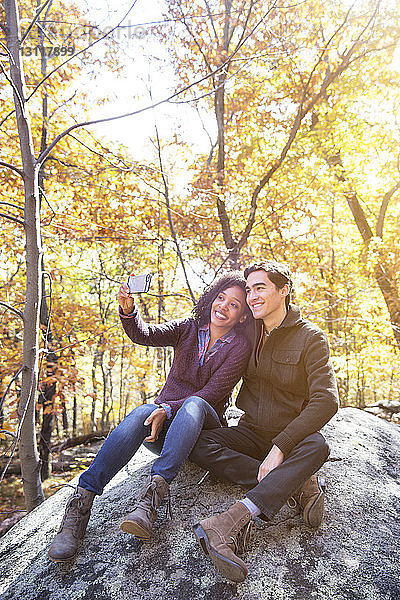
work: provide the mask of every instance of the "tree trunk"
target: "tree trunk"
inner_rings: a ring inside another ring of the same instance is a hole
[[[229,253],[228,261],[231,268],[235,269],[239,267],[239,256],[240,252],[235,247],[235,242],[233,238],[230,221],[223,196],[224,192],[225,168],[225,156],[226,152],[225,145],[225,84],[230,64],[218,73],[215,84],[216,88],[214,94],[214,108],[217,126],[217,154],[216,179],[219,189],[218,195],[216,200],[218,215],[225,245]],[[229,52],[231,17],[231,0],[225,0],[225,12],[223,36],[221,43],[221,52],[218,66],[221,66],[227,59]]]
[[[341,152],[335,148],[331,150],[325,155],[325,159],[338,181],[347,184],[348,189],[344,194],[354,220],[364,244],[367,249],[374,235],[358,197],[356,192],[352,187],[345,170],[341,156]],[[397,345],[400,349],[400,295],[394,279],[379,259],[374,268],[374,276],[383,297],[389,313],[393,332]],[[378,237],[382,237],[383,225],[383,212],[381,209],[378,225],[381,235]],[[389,198],[385,194],[382,204],[385,205]],[[391,191],[397,189],[396,185]]]
[[[39,454],[41,462],[41,480],[44,481],[49,478],[51,471],[50,448],[51,436],[53,428],[53,423],[54,417],[52,409],[52,402],[51,398],[49,403],[46,397],[43,401],[43,411],[39,445]]]
[[[77,406],[76,383],[76,379],[74,378],[72,385],[73,401],[72,424],[72,434],[73,438],[76,434],[77,426]],[[73,349],[71,346],[70,351],[70,363],[74,372],[77,373],[75,354]],[[71,343],[71,338],[72,337],[68,336],[69,343]]]
[[[62,425],[64,434],[68,435],[68,420],[67,407],[65,401],[63,401],[61,402],[62,412]]]
[[[75,385],[74,383],[74,387],[73,406],[73,412],[72,431],[72,436],[74,436],[76,435],[77,423],[77,398],[75,390]]]
[[[54,422],[54,396],[56,392],[56,383],[53,381],[43,385],[39,400],[43,405],[41,430],[39,444],[39,453],[41,461],[41,477],[43,481],[49,477],[51,473],[50,446]],[[53,337],[50,322],[51,317],[47,301],[44,271],[44,261],[42,256],[41,266],[42,268],[42,292],[40,316],[40,323],[46,346],[51,346],[53,342]],[[45,83],[42,101],[42,125],[40,149],[40,154],[46,150],[47,144],[48,118],[48,96]],[[45,36],[45,22],[39,22],[39,33],[41,57],[41,75],[43,79],[47,73],[47,57],[44,44]],[[54,377],[57,367],[58,356],[52,352],[45,355],[46,365],[46,373],[47,377]],[[44,171],[45,161],[40,168],[38,178],[40,204],[44,197],[45,181]],[[50,1],[46,11],[45,18],[46,18],[51,5]],[[37,0],[37,9],[40,9],[40,0]],[[65,427],[64,419],[65,410],[63,416],[64,431]]]
[[[10,74],[12,83],[24,178],[25,205],[24,216],[26,247],[26,297],[24,311],[23,363],[21,396],[18,408],[19,426],[19,452],[21,463],[23,486],[27,510],[31,510],[43,502],[44,498],[40,477],[40,464],[36,441],[35,426],[35,410],[37,395],[39,344],[39,316],[41,301],[41,281],[42,275],[41,264],[42,250],[40,234],[40,211],[38,177],[38,171],[34,154],[30,122],[25,101],[25,83],[20,48],[20,29],[17,4],[16,0],[5,0],[7,46],[9,53]]]
[[[162,268],[162,261],[164,257],[164,242],[162,241],[158,246],[157,270],[158,274],[158,308],[157,323],[160,324],[165,310],[164,295],[164,280]],[[156,350],[156,354],[157,358],[156,363],[157,372],[162,373],[166,380],[166,369],[165,352],[165,348],[159,346]]]
[[[39,445],[39,453],[41,461],[41,479],[43,481],[49,477],[51,473],[50,449],[54,420],[54,395],[56,391],[56,381],[43,385],[39,400],[42,405],[42,420]],[[57,366],[57,357],[54,353],[49,353],[46,358],[46,373],[47,377],[54,377]]]
[[[393,332],[397,345],[400,350],[400,302],[399,291],[395,285],[394,278],[392,279],[380,262],[375,267],[374,272],[377,283],[384,299],[389,313]]]
[[[100,357],[100,367],[102,376],[103,396],[102,401],[101,424],[101,429],[104,429],[106,421],[107,396],[107,378],[105,369],[104,364],[104,351],[102,351]]]
[[[98,347],[96,347],[93,359],[92,368],[92,390],[93,388],[92,397],[91,418],[92,430],[96,429],[95,417],[96,407],[97,393],[98,395],[97,386],[96,373],[96,369],[98,362]]]

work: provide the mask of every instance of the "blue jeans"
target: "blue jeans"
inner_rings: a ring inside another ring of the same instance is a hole
[[[152,465],[151,475],[160,474],[169,484],[176,476],[180,468],[192,450],[202,429],[215,429],[221,425],[220,421],[216,412],[206,401],[197,396],[190,396],[183,404],[173,419],[164,421],[163,427],[156,442],[145,442],[144,445],[153,452],[160,455]],[[145,439],[150,434],[151,426],[143,424],[147,417],[159,406],[154,404],[145,404],[136,408],[112,431],[103,444],[89,468],[81,474],[78,485],[97,494],[102,494],[105,485],[129,462]]]

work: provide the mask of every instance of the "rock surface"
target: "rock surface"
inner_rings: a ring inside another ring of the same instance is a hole
[[[75,561],[62,565],[51,562],[47,556],[47,548],[59,525],[69,488],[60,490],[11,529],[0,541],[0,599],[5,600],[140,600],[398,600],[400,596],[399,509],[400,505],[399,470],[400,428],[357,409],[345,408],[323,429],[331,447],[331,457],[322,470],[328,484],[325,520],[316,532],[305,525],[297,511],[286,506],[268,523],[257,519],[257,536],[244,557],[249,567],[249,575],[243,584],[233,584],[221,578],[201,551],[191,531],[191,525],[211,513],[222,511],[244,495],[240,488],[210,478],[198,487],[197,483],[204,472],[188,462],[172,485],[174,517],[172,521],[164,519],[162,510],[156,524],[152,541],[146,544],[119,530],[120,518],[128,512],[153,457],[145,448],[109,484],[102,497],[96,499],[87,533]]]

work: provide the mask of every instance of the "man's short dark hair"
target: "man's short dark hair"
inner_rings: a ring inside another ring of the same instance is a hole
[[[289,287],[289,293],[284,300],[287,308],[290,302],[290,295],[293,288],[293,283],[292,274],[287,265],[273,260],[251,264],[244,271],[244,276],[246,279],[253,272],[261,270],[266,272],[271,282],[275,285],[277,289],[282,289],[287,284]]]

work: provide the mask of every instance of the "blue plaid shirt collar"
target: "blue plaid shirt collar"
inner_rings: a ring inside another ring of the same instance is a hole
[[[235,332],[233,328],[227,333],[217,340],[207,353],[207,349],[210,339],[210,331],[209,324],[198,328],[198,351],[199,361],[200,367],[211,358],[224,344],[229,343],[235,338]]]

